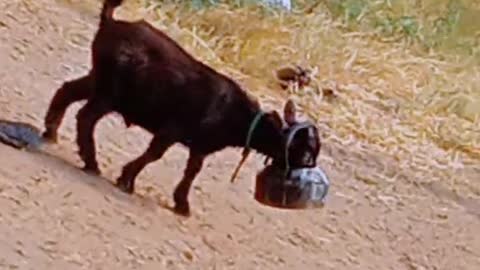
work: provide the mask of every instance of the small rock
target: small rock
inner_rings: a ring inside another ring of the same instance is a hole
[[[19,249],[14,250],[16,251],[16,253],[23,257],[26,257],[25,252],[24,254],[23,250]]]
[[[66,199],[70,197],[73,193],[70,191],[66,193],[66,194],[62,197]]]
[[[191,262],[192,262],[194,257],[192,253],[189,251],[184,251],[183,254],[186,259]]]
[[[437,217],[441,219],[448,219],[448,215],[445,213],[440,213],[436,215],[438,216]]]

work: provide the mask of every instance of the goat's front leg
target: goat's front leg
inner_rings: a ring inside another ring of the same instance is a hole
[[[173,141],[166,137],[157,134],[153,138],[148,148],[144,153],[134,160],[124,166],[121,176],[117,180],[117,186],[123,191],[130,194],[134,193],[135,181],[136,177],[144,167],[150,163],[155,161],[161,158],[169,147],[173,144]]]
[[[77,142],[79,149],[79,154],[84,163],[84,170],[96,174],[100,174],[100,172],[96,158],[94,135],[94,129],[97,122],[104,116],[111,111],[111,106],[104,102],[99,98],[93,98],[87,102],[87,104],[81,109],[79,111],[77,115]]]
[[[185,216],[190,216],[190,208],[188,200],[188,195],[193,181],[202,168],[205,157],[205,155],[195,152],[191,150],[189,156],[186,169],[185,169],[183,178],[182,179],[175,189],[174,194],[174,199],[175,205],[174,209],[176,213]]]
[[[94,85],[92,76],[88,75],[64,83],[55,93],[52,99],[44,120],[45,130],[42,136],[47,140],[53,142],[57,142],[57,131],[68,107],[75,102],[86,99],[94,92]]]

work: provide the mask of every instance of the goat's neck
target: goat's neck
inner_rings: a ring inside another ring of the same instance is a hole
[[[237,96],[236,101],[229,106],[228,117],[223,118],[227,121],[224,125],[230,127],[228,130],[228,140],[227,144],[238,147],[247,147],[246,143],[249,130],[254,120],[262,110],[259,104],[252,101],[244,94]],[[265,113],[255,125],[251,135],[249,148],[259,153],[275,159],[280,153],[282,146],[282,129],[275,125],[274,121],[268,113]]]
[[[269,117],[265,113],[262,117],[253,131],[251,135],[250,148],[255,151],[259,153],[275,159],[279,154],[281,150],[282,146],[282,130],[277,127],[276,126]],[[255,117],[259,112],[256,112],[251,118],[248,123],[249,128]],[[248,127],[244,132],[244,143],[248,135]]]

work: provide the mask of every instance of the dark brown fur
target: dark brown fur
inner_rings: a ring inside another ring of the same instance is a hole
[[[84,162],[84,169],[91,172],[100,173],[95,155],[94,127],[101,118],[112,112],[117,112],[122,116],[128,126],[132,124],[142,127],[154,135],[147,151],[126,165],[117,181],[117,187],[128,193],[133,193],[136,175],[147,165],[161,158],[167,149],[175,143],[180,143],[189,148],[189,156],[184,174],[174,193],[175,209],[178,214],[189,215],[188,194],[193,181],[202,167],[205,157],[228,146],[243,147],[246,140],[247,131],[253,119],[261,110],[260,105],[254,101],[232,80],[193,58],[174,41],[163,33],[144,21],[131,22],[119,21],[112,18],[114,8],[121,4],[122,0],[106,0],[102,9],[100,26],[92,45],[92,68],[88,75],[65,83],[55,93],[46,116],[44,137],[52,141],[56,141],[57,131],[67,109],[72,103],[87,99],[87,104],[77,113],[77,141],[80,156]],[[293,122],[295,112],[291,111],[286,124],[276,111],[266,113],[253,133],[251,148],[280,162],[283,158],[285,130]],[[320,148],[318,135],[304,132],[296,142],[297,155],[292,154],[292,164],[300,164],[304,158],[305,149],[312,149],[316,159]]]

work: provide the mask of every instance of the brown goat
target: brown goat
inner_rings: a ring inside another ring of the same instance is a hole
[[[295,110],[287,110],[286,121],[275,111],[263,113],[258,102],[250,99],[237,83],[195,59],[170,38],[144,21],[128,22],[113,19],[113,10],[124,2],[120,0],[106,0],[103,5],[99,29],[95,36],[92,46],[92,68],[88,75],[65,83],[55,93],[46,116],[44,138],[56,143],[57,131],[68,107],[75,102],[82,100],[89,100],[77,115],[77,141],[80,156],[84,163],[84,170],[100,174],[95,154],[94,127],[101,118],[112,112],[117,112],[122,116],[128,126],[132,124],[140,126],[154,135],[147,150],[137,158],[124,166],[121,176],[117,180],[117,187],[128,193],[134,193],[135,178],[145,166],[161,158],[167,149],[175,143],[180,143],[189,148],[189,156],[183,178],[174,190],[175,211],[182,215],[189,215],[190,211],[188,195],[192,182],[201,169],[206,156],[227,147],[244,147],[248,136],[247,131],[254,126],[249,147],[271,158],[280,165],[284,163],[286,129],[295,124]],[[300,132],[293,143],[289,160],[291,166],[314,166],[306,160],[315,162],[320,150],[320,143],[316,127]],[[258,123],[252,124],[253,119],[259,119]],[[288,106],[294,108],[291,100]]]

